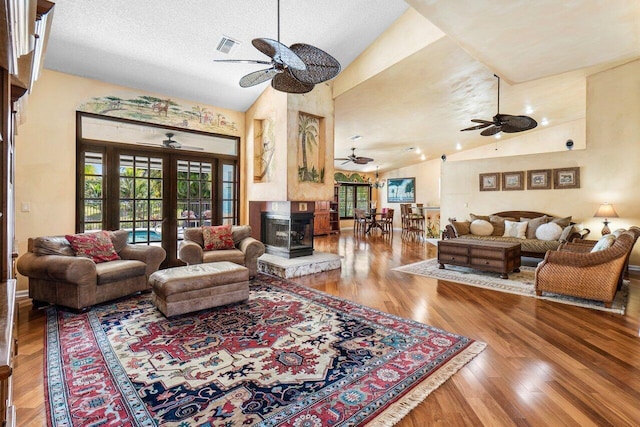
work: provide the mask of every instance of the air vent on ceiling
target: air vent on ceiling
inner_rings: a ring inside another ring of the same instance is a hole
[[[240,43],[240,42],[227,36],[223,35],[216,49],[221,52],[227,54],[238,44]]]

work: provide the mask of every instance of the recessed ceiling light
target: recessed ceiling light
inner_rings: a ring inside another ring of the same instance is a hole
[[[534,111],[532,107],[530,106],[526,106],[525,110],[525,114],[532,114]]]
[[[417,148],[416,151],[417,154],[420,154],[421,153],[421,149],[419,148]]]
[[[460,143],[457,143],[455,148],[457,149],[455,150],[461,150],[462,147]]]
[[[363,137],[360,135],[354,135],[349,138],[354,141],[361,139]]]
[[[501,134],[500,133],[496,133],[495,135],[495,139],[499,139],[501,138]]]
[[[548,119],[546,118],[542,118],[541,121],[541,125],[544,126],[548,125],[549,123]]]
[[[421,156],[421,160],[423,161],[426,160],[426,157],[423,153]]]

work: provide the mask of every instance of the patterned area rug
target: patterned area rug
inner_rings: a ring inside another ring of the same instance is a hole
[[[167,319],[155,309],[148,294],[96,306],[86,313],[76,314],[52,306],[47,313],[46,366],[45,390],[49,425],[54,426],[261,426],[323,426],[392,425],[485,348],[484,343],[381,312],[270,276],[260,275],[252,283],[249,301]]]
[[[616,295],[611,308],[606,308],[602,302],[549,293],[545,293],[541,296],[535,295],[535,267],[522,266],[519,273],[509,273],[509,279],[501,279],[498,273],[484,272],[479,270],[463,267],[447,265],[445,269],[440,269],[436,258],[431,259],[395,268],[392,270],[473,286],[509,293],[521,295],[583,307],[615,313],[624,314],[628,299],[628,281],[624,281],[622,288]]]

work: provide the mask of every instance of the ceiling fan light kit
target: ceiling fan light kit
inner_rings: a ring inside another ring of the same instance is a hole
[[[299,94],[310,92],[315,85],[334,78],[340,71],[341,67],[339,62],[329,54],[318,48],[308,44],[296,43],[288,47],[280,42],[280,0],[277,4],[278,28],[278,40],[266,38],[257,38],[252,40],[253,46],[261,52],[270,57],[272,61],[250,60],[215,60],[219,62],[254,63],[258,64],[271,65],[270,68],[249,73],[240,79],[240,87],[247,88],[271,80],[271,86],[275,89],[283,92]]]
[[[494,75],[498,80],[497,113],[491,121],[480,119],[471,119],[472,122],[481,124],[463,129],[460,131],[466,131],[484,129],[481,133],[482,136],[490,136],[495,135],[501,132],[508,133],[516,133],[532,129],[537,126],[537,121],[528,116],[518,115],[500,114],[500,77],[494,73]]]

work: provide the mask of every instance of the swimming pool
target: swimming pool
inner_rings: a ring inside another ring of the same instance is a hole
[[[150,242],[158,242],[162,240],[162,234],[153,230],[139,229],[134,232],[130,230],[128,240],[129,243]]]

